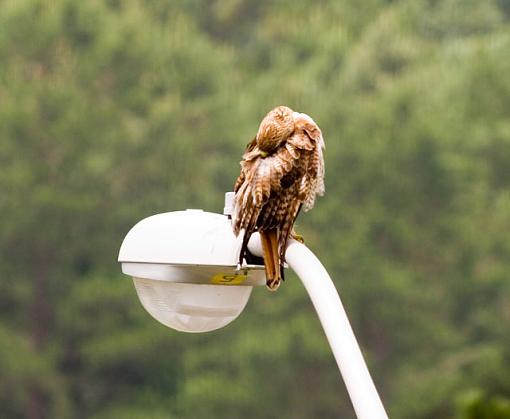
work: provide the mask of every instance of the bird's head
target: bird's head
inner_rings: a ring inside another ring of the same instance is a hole
[[[269,112],[264,118],[260,124],[256,139],[258,147],[265,155],[270,154],[276,150],[293,132],[295,127],[293,110],[285,106],[278,106]]]

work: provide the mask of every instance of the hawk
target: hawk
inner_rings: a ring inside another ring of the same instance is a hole
[[[308,115],[296,112],[285,106],[278,106],[272,110],[263,118],[256,136],[248,145],[241,162],[241,171],[234,187],[235,197],[234,201],[233,230],[237,237],[244,230],[243,243],[241,249],[239,263],[241,264],[246,254],[247,244],[253,232],[259,231],[262,243],[267,289],[274,291],[278,288],[283,275],[284,256],[289,236],[297,237],[293,230],[294,221],[302,207],[306,211],[313,207],[317,195],[324,195],[324,169],[323,150],[325,146],[320,128]]]

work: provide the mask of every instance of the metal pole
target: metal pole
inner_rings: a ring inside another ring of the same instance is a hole
[[[305,287],[313,303],[326,335],[346,386],[358,419],[387,419],[388,417],[368,370],[338,293],[328,273],[317,257],[304,245],[296,241],[291,241],[286,252],[286,262],[296,273]]]

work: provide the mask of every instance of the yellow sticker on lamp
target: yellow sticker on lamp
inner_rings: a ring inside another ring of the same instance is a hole
[[[247,275],[245,274],[217,274],[211,278],[211,283],[215,284],[228,285],[237,285],[241,284],[247,279]]]

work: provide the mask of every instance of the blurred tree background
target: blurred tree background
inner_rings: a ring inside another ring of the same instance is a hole
[[[116,259],[121,240],[132,225],[150,214],[193,207],[220,213],[225,191],[231,190],[245,144],[255,135],[260,120],[272,106],[283,104],[311,115],[321,127],[326,140],[326,195],[311,213],[301,215],[297,227],[334,277],[391,418],[510,419],[510,11],[508,0],[350,0],[294,1],[198,0],[168,2],[127,0],[0,0],[0,418],[61,418],[354,418],[353,410],[309,298],[292,274],[276,295],[257,288],[242,317],[223,330],[202,335],[186,335],[172,331],[152,320],[139,304],[130,280],[121,274]]]

